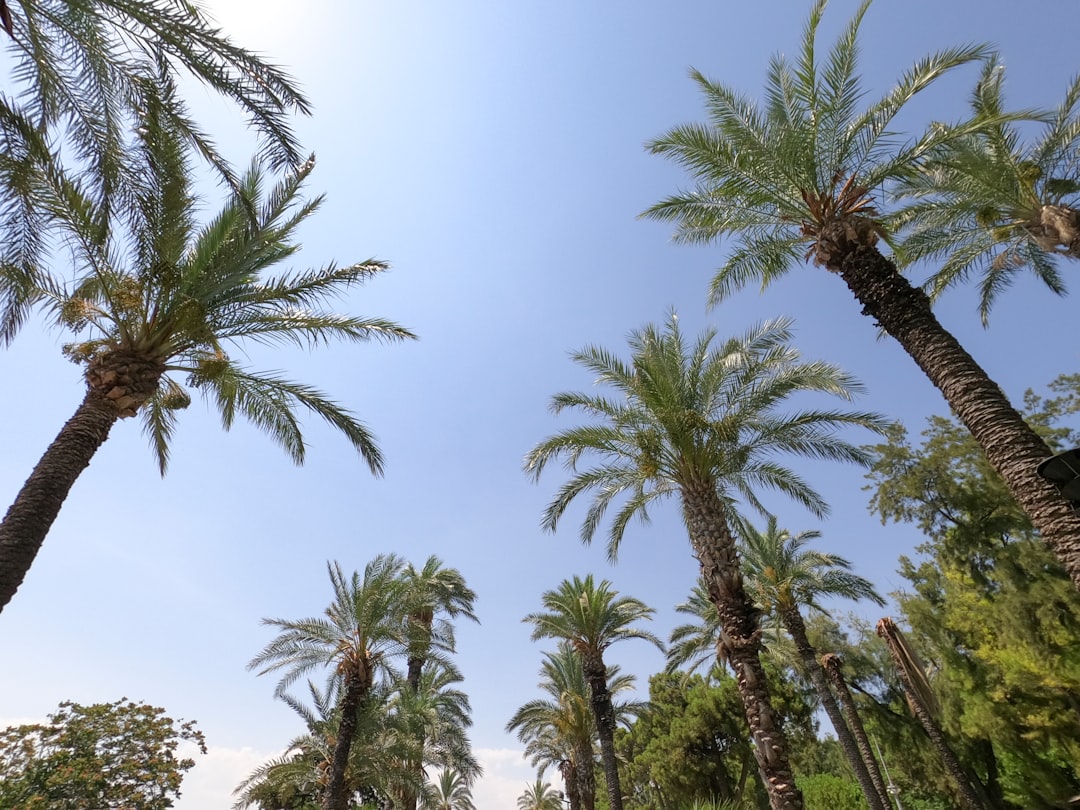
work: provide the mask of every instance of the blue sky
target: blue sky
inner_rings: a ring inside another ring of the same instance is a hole
[[[259,619],[318,615],[329,599],[326,560],[357,570],[379,552],[396,552],[420,564],[432,553],[462,571],[478,595],[479,625],[459,628],[459,661],[473,705],[473,740],[490,773],[475,790],[478,810],[509,806],[531,777],[504,725],[516,707],[534,696],[541,651],[520,621],[561,578],[591,572],[658,609],[654,632],[666,636],[697,572],[673,503],[649,527],[632,526],[617,566],[607,563],[603,546],[581,547],[572,513],[555,536],[539,531],[540,512],[563,477],[554,469],[536,486],[520,472],[522,455],[569,419],[553,420],[546,407],[551,394],[592,384],[566,353],[590,343],[621,351],[626,333],[676,308],[687,334],[711,324],[727,337],[764,318],[791,315],[804,356],[837,363],[867,384],[859,405],[902,420],[915,430],[946,406],[906,356],[861,315],[842,282],[813,267],[798,268],[763,296],[749,290],[709,313],[705,288],[726,247],[673,246],[669,226],[639,219],[637,214],[687,181],[680,171],[642,146],[675,124],[703,119],[701,96],[686,74],[691,66],[755,95],[773,51],[796,52],[809,3],[784,0],[679,3],[408,2],[216,0],[208,6],[237,41],[288,66],[309,93],[317,114],[295,125],[319,163],[307,187],[328,200],[303,233],[305,266],[381,257],[394,269],[340,304],[348,312],[393,318],[421,335],[413,345],[334,346],[314,353],[250,351],[251,362],[318,385],[357,412],[377,435],[388,460],[386,478],[374,480],[343,440],[318,423],[308,423],[309,461],[301,470],[246,424],[226,434],[199,400],[182,417],[169,476],[162,481],[135,422],[121,423],[74,489],[20,592],[0,617],[0,721],[42,717],[61,701],[146,700],[201,725],[213,751],[190,775],[181,808],[228,808],[236,781],[300,730],[292,711],[272,698],[274,681],[245,671],[245,664],[272,636]],[[1010,100],[1018,106],[1056,104],[1074,70],[1076,8],[1062,0],[1016,3],[912,0],[873,6],[863,26],[863,64],[870,96],[877,96],[918,56],[959,42],[992,41],[1001,48]],[[943,301],[939,315],[1012,398],[1076,368],[1077,348],[1064,324],[1075,306],[1024,280],[1003,298],[987,331],[978,324],[973,290],[957,290]],[[9,500],[82,396],[79,372],[58,354],[63,337],[32,323],[2,358],[8,382],[0,406],[7,442],[0,461],[0,489]],[[833,507],[823,523],[774,496],[766,500],[789,529],[820,528],[823,548],[848,557],[885,592],[900,586],[895,560],[920,540],[908,527],[883,526],[867,512],[862,471],[833,464],[803,468]],[[234,161],[245,165],[254,146],[233,108],[194,86],[188,91],[201,117]],[[961,115],[973,71],[928,91],[910,123]],[[649,645],[631,642],[611,650],[611,660],[645,680],[663,661]],[[822,28],[826,44],[855,8],[852,0],[833,0]],[[208,209],[215,210],[221,191],[207,186]]]

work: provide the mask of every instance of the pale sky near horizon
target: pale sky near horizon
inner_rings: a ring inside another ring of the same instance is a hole
[[[508,810],[533,776],[504,725],[515,709],[534,696],[541,651],[521,621],[562,578],[591,572],[658,609],[653,631],[665,638],[697,573],[673,503],[655,512],[653,525],[631,527],[617,565],[608,564],[603,545],[581,546],[574,511],[555,536],[539,530],[540,511],[563,478],[554,468],[535,486],[519,470],[526,450],[572,418],[554,419],[546,410],[551,394],[592,384],[566,353],[591,343],[622,353],[627,332],[676,308],[687,335],[711,324],[726,338],[767,317],[793,315],[803,355],[839,364],[867,385],[858,405],[903,420],[914,434],[946,405],[908,358],[862,315],[841,282],[815,267],[799,267],[762,297],[755,288],[708,312],[704,291],[726,248],[673,246],[670,226],[638,219],[640,212],[688,181],[678,168],[644,151],[644,142],[678,123],[703,120],[702,98],[687,73],[690,66],[756,96],[772,52],[796,53],[809,2],[586,3],[484,2],[213,0],[207,6],[236,41],[286,65],[309,93],[317,112],[295,126],[318,162],[307,189],[328,199],[304,230],[303,266],[378,256],[394,268],[341,303],[342,310],[398,320],[422,338],[408,345],[331,346],[312,353],[251,351],[251,361],[318,385],[357,412],[377,435],[388,462],[386,478],[374,480],[341,438],[308,420],[309,463],[298,470],[272,443],[244,424],[225,434],[199,399],[181,416],[169,475],[162,480],[135,422],[120,423],[74,489],[24,584],[0,618],[0,724],[44,716],[65,698],[91,704],[128,696],[198,722],[212,749],[187,778],[179,810],[227,809],[234,784],[301,730],[299,721],[245,665],[272,636],[260,618],[317,616],[330,598],[326,561],[359,570],[377,553],[395,552],[419,564],[433,553],[461,571],[478,596],[479,624],[458,627],[459,663],[473,707],[472,739],[488,772],[473,791],[478,810]],[[1024,6],[999,0],[879,2],[867,13],[862,40],[867,93],[876,98],[920,55],[965,41],[996,42],[1008,71],[1008,99],[1017,106],[1055,105],[1075,71],[1076,6],[1061,0],[1038,0]],[[1077,367],[1077,343],[1065,325],[1076,305],[1024,279],[1003,298],[987,331],[978,324],[973,290],[958,290],[943,301],[939,316],[1013,399]],[[59,357],[64,337],[33,322],[2,356],[8,395],[0,399],[0,423],[7,426],[0,485],[8,502],[82,396],[78,369]],[[882,525],[867,512],[862,471],[833,465],[800,466],[833,506],[823,523],[775,496],[765,498],[787,528],[822,530],[821,548],[846,556],[885,593],[899,588],[896,560],[920,542],[913,528]],[[233,108],[194,87],[195,105],[230,157],[243,166],[254,146]],[[928,92],[911,123],[962,115],[974,69]],[[612,647],[610,660],[645,681],[664,661],[643,642]],[[855,0],[833,0],[823,25],[823,47],[854,9]]]

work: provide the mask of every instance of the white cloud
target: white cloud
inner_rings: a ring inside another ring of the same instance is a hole
[[[514,749],[475,749],[474,753],[483,767],[484,774],[472,790],[473,802],[478,810],[511,810],[516,807],[517,799],[536,778],[535,770],[524,757],[523,751]],[[550,781],[553,776],[549,771],[544,778]],[[561,782],[555,786],[561,789]]]

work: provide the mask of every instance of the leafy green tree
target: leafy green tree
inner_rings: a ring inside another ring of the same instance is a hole
[[[547,508],[543,525],[553,532],[569,504],[582,492],[594,494],[580,531],[583,541],[590,542],[614,499],[626,496],[608,531],[608,555],[614,560],[627,524],[636,515],[647,518],[649,504],[675,495],[679,498],[693,553],[720,618],[725,655],[737,673],[759,768],[767,775],[775,810],[791,810],[802,806],[791,773],[786,739],[772,709],[760,659],[759,613],[746,593],[728,515],[737,497],[763,511],[757,493],[762,488],[777,490],[821,516],[828,508],[816,491],[778,459],[785,456],[866,463],[866,453],[837,437],[840,428],[859,426],[881,431],[885,424],[873,414],[841,410],[806,409],[785,414],[780,408],[796,393],[819,392],[850,401],[860,386],[835,366],[819,362],[802,362],[792,345],[789,320],[768,322],[714,348],[715,331],[707,330],[691,347],[685,344],[674,313],[662,331],[651,325],[630,335],[631,360],[628,364],[603,348],[589,347],[572,357],[614,392],[614,396],[569,392],[554,396],[552,410],[578,409],[598,421],[563,431],[541,442],[526,458],[526,470],[538,478],[550,461],[564,459],[571,475]],[[598,459],[595,467],[579,468],[585,458]]]
[[[539,777],[535,782],[527,786],[523,794],[518,798],[517,803],[518,810],[561,810],[562,806],[561,795],[553,789],[550,783],[545,782]]]
[[[438,781],[434,785],[434,789],[431,795],[425,799],[424,806],[425,810],[475,810],[468,779],[451,768],[444,768],[440,773]]]
[[[863,810],[865,800],[864,795],[859,786],[850,780],[830,774],[817,774],[798,778],[797,782],[803,794],[807,810]]]
[[[1054,487],[1036,474],[1036,466],[1052,453],[988,375],[934,315],[928,296],[909,282],[877,247],[896,221],[876,209],[873,192],[911,174],[937,147],[987,125],[981,119],[965,128],[931,125],[923,136],[912,138],[895,131],[895,119],[914,96],[951,69],[988,56],[986,48],[974,46],[945,50],[915,63],[883,97],[867,106],[858,67],[858,31],[869,2],[864,2],[824,59],[819,59],[816,39],[826,0],[815,2],[795,64],[778,55],[771,60],[761,105],[730,87],[694,74],[707,99],[709,123],[676,127],[652,143],[653,152],[670,157],[689,171],[698,186],[659,202],[646,213],[678,224],[678,237],[689,242],[711,242],[730,233],[737,243],[712,281],[710,296],[714,302],[756,280],[765,288],[806,258],[842,279],[870,319],[899,343],[942,394],[1080,588],[1080,521]]]
[[[46,723],[9,727],[0,733],[0,807],[27,810],[163,810],[173,805],[173,798],[179,797],[183,775],[196,764],[192,758],[176,756],[181,742],[192,743],[205,755],[205,740],[192,721],[179,722],[166,715],[163,709],[123,698],[113,703],[87,705],[64,701]]]
[[[301,200],[301,188],[314,166],[309,162],[268,190],[263,172],[254,164],[217,216],[199,227],[189,153],[180,134],[161,116],[162,103],[145,109],[136,147],[128,157],[132,198],[123,210],[104,210],[85,194],[80,183],[61,172],[50,175],[50,208],[71,249],[76,273],[70,285],[48,282],[36,292],[58,324],[75,335],[63,352],[85,369],[86,395],[40,460],[0,523],[0,609],[8,603],[22,582],[72,486],[119,420],[139,414],[163,474],[179,411],[191,404],[190,388],[200,391],[218,410],[226,430],[242,415],[277,441],[297,464],[304,462],[305,448],[298,412],[305,411],[324,419],[354,446],[375,475],[382,472],[382,456],[365,424],[318,390],[275,373],[255,372],[239,364],[232,351],[247,342],[314,347],[335,340],[402,340],[412,333],[391,322],[324,311],[325,302],[383,272],[387,265],[377,261],[288,272],[275,270],[299,251],[295,230],[320,207],[321,199]]]
[[[770,516],[764,533],[745,520],[737,521],[737,526],[748,590],[752,598],[765,613],[776,617],[794,642],[802,672],[809,678],[834,729],[840,744],[870,807],[877,810],[889,810],[890,803],[880,771],[869,747],[863,748],[849,727],[831,690],[817,653],[809,638],[801,609],[825,612],[819,601],[822,597],[844,598],[853,600],[866,599],[880,606],[885,603],[869,581],[851,572],[851,563],[840,556],[805,548],[810,541],[820,537],[820,531],[805,531],[793,535],[785,529],[779,529],[775,516]]]
[[[1006,71],[997,59],[988,59],[972,97],[972,116],[993,122],[979,130],[952,141],[930,155],[917,172],[907,177],[897,191],[918,201],[904,211],[903,220],[910,232],[905,236],[900,254],[905,263],[930,260],[943,262],[928,282],[931,296],[935,298],[950,287],[977,276],[981,295],[979,311],[985,325],[992,305],[1020,271],[1028,268],[1053,291],[1063,295],[1066,286],[1057,268],[1057,258],[1080,259],[1080,210],[1076,207],[1080,188],[1077,149],[1080,144],[1080,77],[1073,79],[1060,106],[1044,122],[1034,138],[1026,139],[1023,133],[1031,128],[1005,116],[1002,88]]]
[[[557,589],[547,591],[540,597],[545,611],[529,614],[523,621],[533,624],[532,639],[553,638],[565,640],[581,659],[583,673],[588,684],[591,704],[601,751],[601,757],[610,810],[622,810],[622,795],[614,746],[616,717],[609,684],[609,671],[603,655],[613,643],[633,639],[643,639],[662,649],[663,645],[655,635],[637,626],[642,621],[651,620],[655,611],[637,599],[619,595],[606,579],[596,584],[591,573],[583,579],[577,576],[563,581]]]
[[[358,726],[358,714],[375,688],[377,674],[384,673],[394,677],[393,660],[407,655],[408,647],[404,626],[406,602],[401,572],[405,562],[395,555],[379,555],[366,565],[362,578],[356,571],[348,578],[336,562],[328,565],[334,597],[323,618],[316,617],[298,620],[264,619],[263,623],[281,631],[247,666],[264,674],[284,669],[275,694],[280,696],[299,678],[313,671],[329,670],[340,698],[338,727],[329,772],[321,799],[322,810],[346,810],[349,800],[346,782],[346,772]]]

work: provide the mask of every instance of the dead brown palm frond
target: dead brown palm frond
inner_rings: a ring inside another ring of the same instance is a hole
[[[927,676],[924,664],[891,618],[885,616],[877,624],[877,633],[888,645],[894,661],[904,679],[907,694],[909,705],[918,700],[933,717],[940,717],[940,703]],[[912,712],[916,713],[916,707],[912,705]]]

